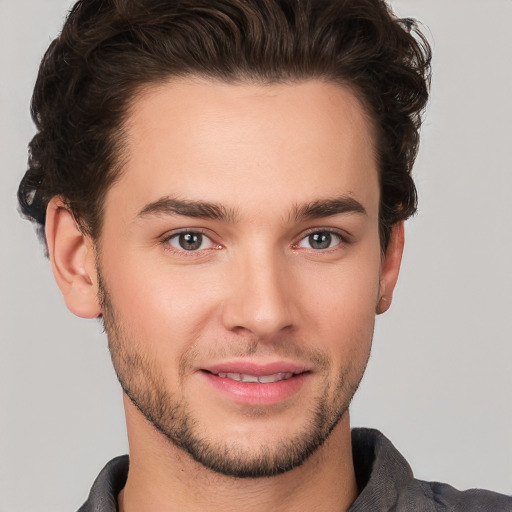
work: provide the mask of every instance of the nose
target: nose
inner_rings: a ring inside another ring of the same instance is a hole
[[[289,268],[279,255],[260,251],[256,254],[246,255],[232,264],[229,274],[230,284],[222,313],[223,322],[226,329],[240,333],[249,333],[261,340],[268,339],[281,331],[292,328],[294,324],[294,282]]]

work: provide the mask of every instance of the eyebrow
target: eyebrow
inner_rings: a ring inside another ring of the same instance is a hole
[[[239,216],[235,210],[226,208],[221,204],[206,201],[184,200],[166,196],[148,204],[137,214],[140,219],[148,216],[177,215],[203,219],[220,220],[225,222],[234,223],[238,222]],[[322,199],[294,206],[291,217],[297,222],[343,214],[353,214],[368,215],[362,203],[351,197],[344,196],[336,198]]]
[[[294,209],[293,214],[296,222],[332,216],[340,214],[357,214],[367,216],[366,210],[362,204],[354,198],[346,196],[337,197],[337,198],[318,200],[301,205],[297,205]]]
[[[225,208],[223,205],[206,201],[184,200],[171,197],[163,197],[156,201],[149,203],[139,212],[138,217],[141,218],[149,216],[170,215],[178,215],[196,218],[218,220],[234,223],[237,221],[237,215],[234,210]]]

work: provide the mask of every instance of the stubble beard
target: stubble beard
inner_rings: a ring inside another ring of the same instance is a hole
[[[248,449],[234,440],[216,441],[203,434],[205,426],[199,424],[186,400],[180,399],[166,389],[165,381],[155,362],[142,349],[136,350],[141,345],[128,338],[98,270],[99,286],[99,298],[102,309],[103,324],[108,337],[108,344],[114,368],[123,391],[150,424],[168,440],[206,468],[216,473],[237,478],[258,478],[279,475],[301,465],[322,446],[346,412],[363,376],[366,362],[355,382],[348,382],[347,376],[352,374],[350,364],[340,372],[333,390],[325,378],[324,392],[316,398],[310,417],[301,430],[292,437],[278,442],[273,447],[267,443],[258,450]],[[318,361],[322,358],[324,366],[328,366],[327,357],[312,353],[309,357]],[[186,365],[184,361],[180,368],[180,374]]]

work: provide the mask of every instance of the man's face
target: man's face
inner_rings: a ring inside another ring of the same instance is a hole
[[[135,100],[127,125],[126,163],[123,174],[107,194],[98,255],[103,315],[116,371],[127,395],[156,429],[212,470],[237,476],[263,476],[288,470],[305,460],[338,425],[361,379],[370,351],[382,261],[378,230],[379,186],[370,124],[354,94],[340,86],[315,81],[276,85],[230,85],[191,79],[149,88]]]

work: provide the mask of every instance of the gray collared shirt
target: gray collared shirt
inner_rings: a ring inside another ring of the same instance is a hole
[[[427,482],[415,479],[409,465],[388,439],[377,430],[357,428],[352,430],[352,441],[355,472],[360,494],[347,512],[512,512],[512,497],[488,491],[475,489],[464,491],[459,491],[448,485],[435,482]],[[78,512],[117,512],[117,496],[126,483],[130,458],[126,455],[114,459],[107,464],[96,479],[87,500]]]

